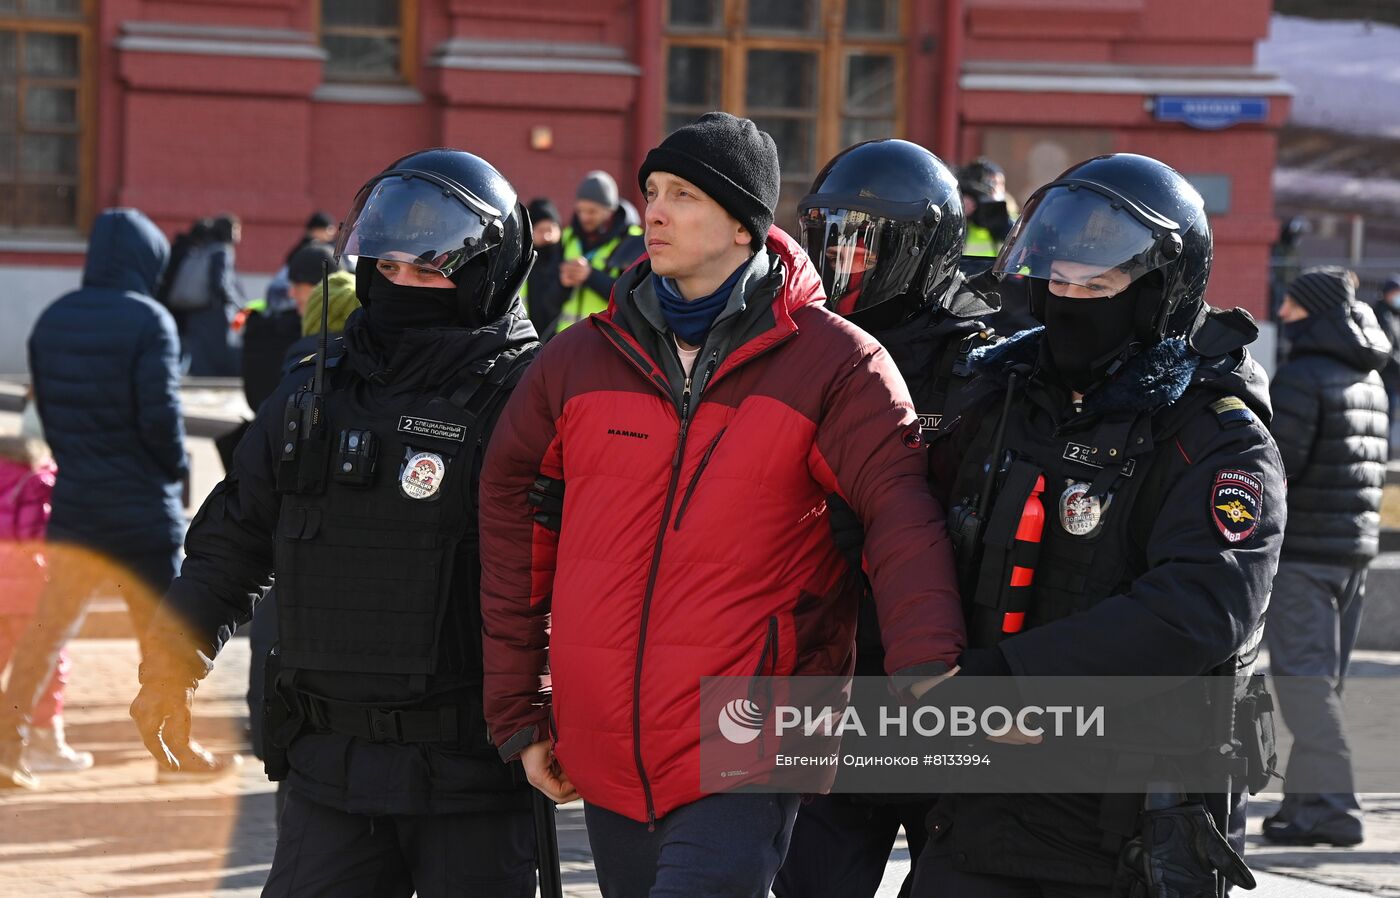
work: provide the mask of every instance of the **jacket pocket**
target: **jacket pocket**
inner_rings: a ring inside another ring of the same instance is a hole
[[[765,718],[772,712],[775,704],[775,691],[774,678],[777,672],[779,652],[780,623],[778,616],[770,616],[763,636],[759,659],[747,686],[747,698],[750,703],[758,707]],[[756,745],[757,758],[764,758],[767,754],[763,732],[761,729]]]
[[[769,616],[758,663],[753,673],[753,677],[772,676],[777,674],[779,653],[779,633],[780,629],[778,616]]]
[[[716,435],[707,448],[683,495],[682,500],[676,515],[673,527],[674,530],[679,530],[682,520],[700,479],[726,429],[722,428]]]

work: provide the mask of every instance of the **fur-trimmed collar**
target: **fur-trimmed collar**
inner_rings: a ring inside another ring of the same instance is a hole
[[[1172,404],[1185,393],[1201,361],[1200,356],[1190,350],[1185,340],[1172,337],[1132,356],[1112,379],[1099,385],[1085,396],[1083,407],[1086,413],[1109,414],[1118,412],[1151,410]],[[1038,365],[1044,326],[1020,332],[994,345],[978,348],[971,353],[969,362],[975,372],[1003,384],[1012,372],[1020,367],[1024,373]]]

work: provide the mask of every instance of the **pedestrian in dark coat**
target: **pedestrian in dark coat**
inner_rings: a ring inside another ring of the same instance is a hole
[[[563,248],[560,216],[554,202],[540,196],[526,205],[532,225],[533,238],[537,254],[536,262],[529,274],[522,298],[538,333],[545,334],[558,316],[567,292],[559,280],[559,269],[563,256]]]
[[[1392,432],[1390,443],[1393,449],[1400,449],[1400,435],[1395,427],[1400,416],[1400,273],[1389,276],[1382,286],[1379,299],[1372,307],[1380,327],[1391,342],[1390,357],[1380,373],[1389,397],[1389,409],[1391,417]]]
[[[1281,844],[1358,844],[1362,839],[1362,812],[1351,782],[1350,754],[1342,722],[1340,692],[1360,624],[1367,569],[1378,551],[1381,499],[1388,449],[1388,402],[1379,371],[1388,362],[1391,345],[1368,306],[1355,300],[1351,273],[1338,267],[1306,271],[1290,284],[1279,314],[1292,350],[1273,381],[1271,393],[1276,415],[1270,427],[1283,457],[1288,481],[1289,513],[1278,574],[1275,579],[1266,632],[1280,710],[1295,739],[1285,779],[1283,806],[1264,822],[1264,838]]]
[[[182,483],[188,472],[179,395],[178,342],[172,317],[151,298],[168,259],[168,242],[155,225],[137,210],[119,209],[104,212],[94,224],[80,289],[57,300],[40,317],[29,340],[29,359],[39,414],[61,472],[56,485],[50,538],[82,542],[119,556],[159,552],[172,553],[182,540],[184,527]]]

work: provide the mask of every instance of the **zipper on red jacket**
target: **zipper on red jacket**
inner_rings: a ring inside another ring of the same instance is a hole
[[[678,531],[686,511],[700,479],[726,429],[722,428],[712,441],[706,450],[682,498],[672,529]]]
[[[640,698],[645,644],[652,600],[658,575],[665,535],[679,486],[681,471],[691,418],[690,409],[693,378],[687,375],[679,408],[680,416],[680,428],[660,526],[655,544],[643,602],[634,672],[633,715],[634,758],[643,789],[647,807],[649,832],[654,831],[656,816],[653,796],[642,756]],[[713,353],[699,381],[700,401],[703,401],[705,388],[717,365],[717,358]]]

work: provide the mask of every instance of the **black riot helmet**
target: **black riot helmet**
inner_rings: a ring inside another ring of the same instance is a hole
[[[907,303],[910,316],[931,302],[943,302],[956,277],[966,235],[966,222],[955,176],[937,156],[917,144],[897,139],[879,139],[856,144],[834,157],[818,174],[809,193],[798,205],[800,240],[822,278],[829,308],[846,317],[898,298]]]
[[[422,150],[397,160],[363,186],[340,230],[336,246],[337,256],[347,255],[405,263],[436,270],[457,284],[463,323],[477,325],[496,319],[510,307],[526,278],[535,257],[529,220],[513,186],[488,162],[468,152],[447,148]],[[357,266],[357,294],[362,304],[368,305],[368,275],[374,266]]]
[[[1098,276],[1114,270],[1150,287],[1141,294],[1152,300],[1138,305],[1136,328],[1139,337],[1155,342],[1165,337],[1190,337],[1203,318],[1204,294],[1213,255],[1212,238],[1201,195],[1180,173],[1154,158],[1123,153],[1095,157],[1073,166],[1031,195],[992,268],[995,276],[1021,274],[1045,285],[1052,280],[1092,286]],[[1032,314],[1044,321],[1044,310],[1034,298],[1045,293],[1032,286]]]

